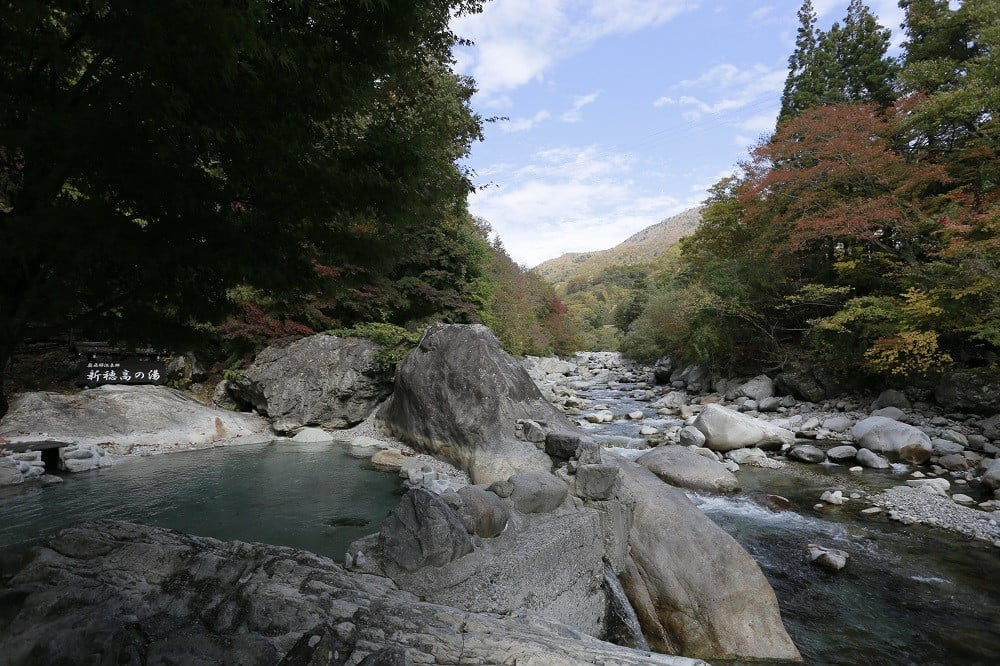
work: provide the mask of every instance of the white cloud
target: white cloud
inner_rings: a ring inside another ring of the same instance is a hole
[[[482,13],[457,17],[451,24],[456,33],[475,42],[473,47],[456,49],[456,66],[460,72],[470,74],[475,78],[482,98],[488,99],[516,88],[534,80],[542,80],[546,70],[556,62],[585,49],[603,36],[632,32],[661,25],[683,12],[696,8],[699,3],[688,0],[543,0],[503,0],[487,4]]]
[[[536,151],[529,164],[507,173],[496,181],[501,185],[481,190],[469,198],[472,213],[488,220],[501,236],[508,251],[516,260],[530,266],[569,251],[590,251],[612,247],[630,235],[675,213],[697,204],[704,197],[702,192],[685,200],[666,194],[649,194],[649,188],[637,180],[647,172],[628,155],[604,151],[597,145],[582,147],[559,147]]]
[[[560,118],[563,122],[580,122],[582,119],[582,109],[586,106],[594,102],[599,97],[599,92],[595,92],[590,94],[576,97],[571,108],[562,114]]]
[[[744,68],[727,63],[715,66],[693,79],[682,80],[670,88],[680,91],[691,91],[697,94],[683,94],[676,96],[661,96],[652,103],[657,107],[669,105],[687,107],[685,118],[693,121],[704,115],[712,115],[762,104],[764,100],[770,101],[783,87],[787,72],[782,68],[772,68],[759,64]]]
[[[758,21],[766,17],[774,11],[774,6],[764,6],[754,11],[751,15],[752,20]]]
[[[510,133],[527,131],[532,129],[540,123],[550,118],[551,114],[546,110],[541,110],[529,118],[518,118],[498,121],[498,126],[502,131]]]

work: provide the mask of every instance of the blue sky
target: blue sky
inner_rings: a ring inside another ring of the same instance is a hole
[[[458,18],[453,26],[458,34],[475,40],[475,46],[456,50],[457,70],[475,77],[479,88],[472,105],[483,117],[504,116],[510,119],[486,125],[486,139],[474,147],[467,162],[476,172],[481,191],[470,197],[470,210],[490,222],[514,260],[529,267],[569,251],[584,251],[609,248],[639,230],[703,201],[706,188],[728,173],[760,136],[773,130],[789,56],[793,48],[800,0],[491,0],[482,14]],[[869,0],[869,5],[899,43],[901,14],[895,0]],[[847,0],[813,0],[824,30],[846,12]]]

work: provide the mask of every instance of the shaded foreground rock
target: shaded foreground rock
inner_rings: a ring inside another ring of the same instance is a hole
[[[574,431],[573,424],[545,399],[522,366],[502,350],[496,338],[484,325],[434,325],[428,328],[417,347],[404,359],[397,372],[397,381],[391,398],[380,412],[380,417],[393,434],[415,447],[443,458],[468,472],[476,484],[505,480],[514,473],[531,470],[549,472],[552,459],[534,443],[518,439],[514,432],[519,419],[531,420],[543,425],[549,431]]]
[[[83,654],[94,663],[208,663],[275,664],[296,647],[299,664],[312,648],[320,663],[338,663],[316,654],[317,646],[336,646],[343,660],[358,664],[371,655],[405,655],[412,663],[655,664],[698,666],[697,660],[645,653],[609,644],[530,614],[502,616],[464,612],[443,605],[423,602],[382,577],[349,572],[330,560],[292,548],[193,537],[162,528],[100,520],[64,530],[48,541],[0,593],[0,654],[9,663],[77,663]]]
[[[629,539],[631,550],[622,579],[622,584],[634,606],[649,644],[656,650],[712,658],[773,659],[800,660],[799,652],[785,631],[775,595],[759,567],[740,545],[693,505],[683,492],[665,484],[646,468],[607,452],[604,458],[622,468],[624,486],[635,499],[633,519]]]
[[[276,432],[288,432],[304,426],[320,426],[327,429],[340,429],[361,423],[391,391],[391,372],[381,366],[376,357],[379,346],[368,340],[318,334],[284,345],[270,346],[261,351],[241,377],[230,382],[227,387],[229,395],[241,404],[251,406],[272,419]]]
[[[13,397],[10,410],[0,423],[0,435],[11,442],[26,440],[53,439],[77,445],[104,445],[108,452],[118,454],[149,452],[209,445],[220,440],[260,434],[268,429],[267,421],[252,415],[235,413],[202,404],[187,394],[165,386],[143,385],[107,385],[73,394],[45,392],[23,393]]]

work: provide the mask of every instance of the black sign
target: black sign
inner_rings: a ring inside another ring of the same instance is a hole
[[[161,384],[165,381],[166,365],[163,361],[153,360],[127,359],[111,359],[95,360],[90,359],[80,361],[78,383],[91,387],[107,384]]]

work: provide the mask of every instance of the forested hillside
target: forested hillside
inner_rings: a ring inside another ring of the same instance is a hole
[[[623,348],[632,356],[650,358],[669,352],[725,370],[776,368],[803,354],[853,379],[891,383],[919,378],[957,364],[996,370],[1000,348],[1000,58],[1000,5],[992,0],[968,0],[956,6],[944,0],[905,0],[904,51],[898,59],[887,57],[890,32],[880,27],[861,0],[851,0],[846,18],[828,31],[816,30],[816,14],[807,0],[799,12],[800,24],[776,131],[752,150],[735,175],[713,186],[698,230],[684,241],[677,271],[642,294],[646,303],[626,334]]]

